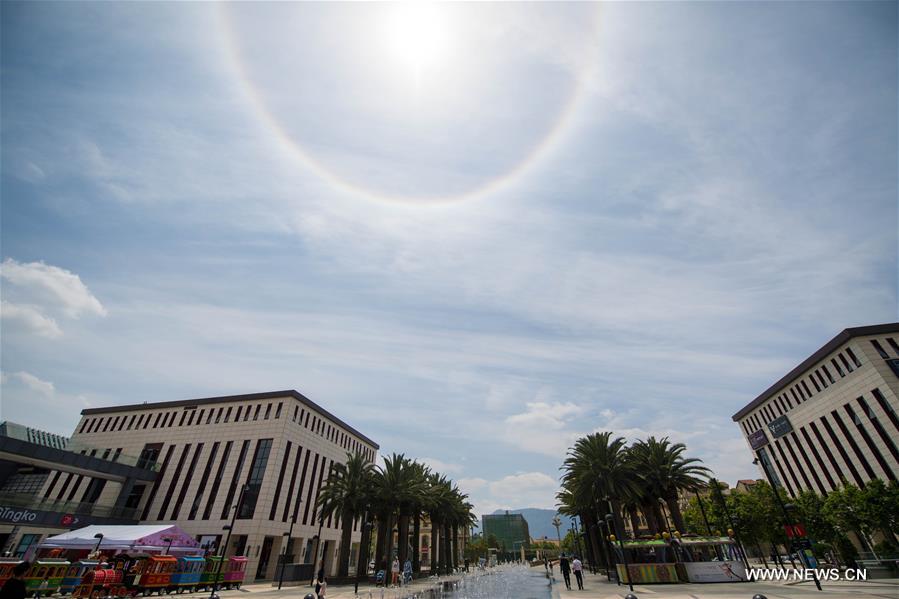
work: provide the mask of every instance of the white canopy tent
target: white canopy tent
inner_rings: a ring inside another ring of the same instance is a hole
[[[107,550],[153,553],[161,552],[185,554],[196,554],[202,551],[197,541],[186,532],[172,524],[162,524],[160,525],[93,525],[46,538],[40,545],[41,549],[94,550],[99,546],[100,551]]]

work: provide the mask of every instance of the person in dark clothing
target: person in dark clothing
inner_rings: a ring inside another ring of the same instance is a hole
[[[13,567],[12,576],[6,582],[0,590],[0,598],[5,599],[24,599],[26,595],[26,588],[24,578],[29,569],[31,564],[25,561]]]
[[[560,557],[559,564],[567,589],[571,591],[570,569],[570,564],[568,559],[563,553]]]

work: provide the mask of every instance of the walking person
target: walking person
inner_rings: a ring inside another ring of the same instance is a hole
[[[583,566],[581,561],[576,555],[572,562],[572,569],[574,572],[579,590],[584,590],[583,583],[583,572],[582,574]]]
[[[567,590],[571,590],[570,571],[570,563],[567,557],[563,554],[562,554],[559,561],[560,569],[564,579],[566,586]]]
[[[24,577],[31,565],[28,561],[23,561],[15,566],[12,571],[12,575],[5,583],[0,591],[0,596],[4,599],[25,599],[26,595],[26,586],[24,581]]]
[[[316,594],[319,599],[324,599],[326,595],[327,583],[325,578],[323,574],[322,574],[317,581],[315,588]]]
[[[399,578],[400,567],[399,563],[398,558],[394,558],[391,569],[392,581],[391,586],[396,586],[398,582]]]

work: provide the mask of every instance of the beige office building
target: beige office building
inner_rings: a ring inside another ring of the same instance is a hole
[[[899,323],[845,329],[733,416],[757,459],[763,476],[762,464],[792,497],[808,488],[823,495],[847,482],[862,487],[872,479],[895,481],[899,476],[899,339]]]
[[[174,523],[214,551],[221,545],[236,508],[237,517],[226,555],[248,555],[247,581],[273,579],[277,574],[278,556],[285,552],[285,541],[292,519],[296,520],[286,551],[290,562],[313,563],[314,539],[321,531],[319,554],[328,573],[336,572],[341,526],[336,516],[321,518],[315,507],[318,494],[334,463],[345,462],[348,452],[360,451],[373,463],[379,446],[362,433],[294,390],[86,409],[71,438],[79,446],[95,447],[100,451],[135,455],[147,463],[157,462],[159,474],[155,483],[143,484],[132,483],[130,488],[64,472],[51,473],[43,490],[46,497],[86,495],[102,505],[124,501],[124,508],[136,508],[135,517],[143,523]],[[360,534],[357,522],[352,539],[351,568],[355,564]]]

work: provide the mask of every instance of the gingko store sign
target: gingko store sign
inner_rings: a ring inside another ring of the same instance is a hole
[[[785,435],[793,430],[792,426],[787,417],[785,415],[777,418],[769,423],[768,426],[773,438],[776,439]]]
[[[38,519],[39,513],[30,510],[18,508],[13,508],[5,506],[0,506],[0,521],[4,522],[23,523],[33,522]]]

